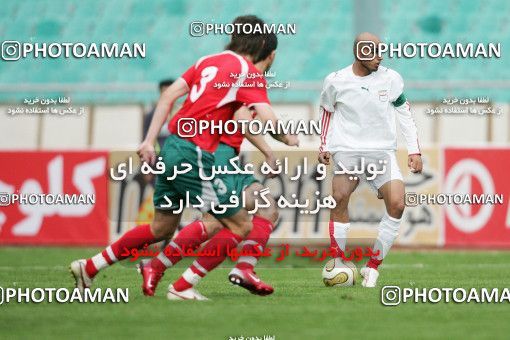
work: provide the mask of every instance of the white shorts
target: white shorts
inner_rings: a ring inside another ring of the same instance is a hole
[[[403,178],[396,159],[395,151],[337,151],[332,154],[333,160],[335,164],[335,173],[344,172],[349,176],[356,177],[364,180],[376,191],[384,184],[392,180],[403,180]]]

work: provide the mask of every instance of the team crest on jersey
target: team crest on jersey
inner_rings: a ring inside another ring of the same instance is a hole
[[[378,92],[379,96],[379,100],[382,102],[387,102],[388,100],[388,91],[386,90],[381,90]]]

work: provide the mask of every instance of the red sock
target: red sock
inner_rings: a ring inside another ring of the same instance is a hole
[[[381,264],[383,260],[378,260],[377,258],[371,257],[367,263],[366,266],[377,270],[379,265]]]
[[[152,259],[150,263],[153,269],[161,272],[165,271],[168,267],[172,266],[179,262],[182,258],[182,254],[188,249],[197,249],[203,242],[207,241],[208,237],[204,224],[201,220],[196,220],[182,229],[175,238],[169,244],[157,257]]]
[[[202,251],[206,254],[213,254],[213,256],[199,256],[198,258],[183,274],[173,285],[178,292],[192,287],[203,277],[210,271],[215,268],[224,261],[227,255],[227,250],[236,247],[238,243],[242,240],[242,237],[233,233],[228,228],[224,228],[213,237],[209,241]]]
[[[114,263],[129,257],[131,249],[135,248],[140,249],[146,244],[151,244],[157,241],[152,233],[149,223],[143,225],[139,225],[128,231],[112,244],[100,253],[87,260],[85,270],[90,277],[94,277],[98,271]]]
[[[345,258],[344,252],[343,251],[338,244],[334,236],[334,223],[331,219],[329,222],[329,227],[330,245],[330,249],[333,257],[336,258]]]
[[[262,252],[266,246],[273,228],[272,222],[262,217],[256,215],[253,218],[253,228],[249,234],[243,242],[242,251],[253,253],[255,253],[257,248]],[[259,260],[260,256],[241,256],[236,264],[236,268],[243,270],[244,269],[249,269],[253,270],[254,267]]]

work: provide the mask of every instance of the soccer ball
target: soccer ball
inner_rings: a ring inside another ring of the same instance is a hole
[[[327,262],[323,269],[322,274],[323,281],[326,286],[353,286],[356,282],[358,278],[359,274],[357,269],[353,263],[349,261],[343,261],[338,258],[334,258]]]

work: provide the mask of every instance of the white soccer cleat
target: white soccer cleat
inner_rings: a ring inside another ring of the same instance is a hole
[[[81,260],[76,260],[71,263],[69,269],[75,280],[75,285],[82,293],[85,288],[90,288],[94,279],[89,277],[85,269],[86,261],[85,259],[79,259]]]
[[[167,297],[169,300],[196,300],[205,301],[210,300],[204,296],[198,292],[198,291],[193,288],[191,288],[181,291],[176,291],[173,286],[171,283],[168,290]]]
[[[369,267],[363,267],[360,271],[361,276],[363,277],[362,283],[362,287],[373,288],[376,286],[379,273],[377,270]]]

